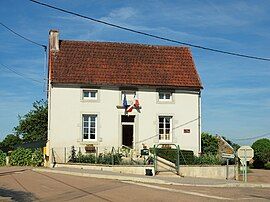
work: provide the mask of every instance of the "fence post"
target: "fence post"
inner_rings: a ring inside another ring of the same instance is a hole
[[[111,162],[113,166],[114,164],[114,157],[113,153],[114,151],[114,147],[112,147],[111,156]]]
[[[52,157],[53,169],[55,167],[56,163],[55,154],[54,153],[54,149],[52,147]]]
[[[95,160],[95,164],[97,164],[98,152],[98,147],[96,147]]]
[[[176,169],[177,175],[179,175],[179,166],[180,162],[178,161],[180,161],[179,157],[181,156],[179,156],[180,150],[179,145],[177,145],[177,158],[176,165],[177,163],[176,167],[177,171]]]
[[[154,145],[154,169],[155,175],[157,172],[157,162],[156,149],[156,145]]]
[[[6,166],[10,166],[10,156],[6,156]]]

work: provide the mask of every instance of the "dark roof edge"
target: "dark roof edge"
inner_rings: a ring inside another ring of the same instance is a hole
[[[198,79],[199,81],[199,83],[201,87],[201,89],[203,89],[203,85],[199,74],[195,63],[191,49],[189,48],[188,50],[190,54],[192,62],[193,62],[195,71]]]
[[[199,91],[203,89],[203,87],[201,86],[174,86],[168,85],[166,86],[162,85],[158,85],[140,84],[135,85],[119,84],[98,84],[74,83],[56,82],[51,82],[52,87],[53,86],[68,87],[98,87],[96,88],[104,87],[108,87],[123,88],[121,87],[128,88],[139,88],[137,87],[145,88],[149,88],[168,89],[173,89],[190,90],[194,90]]]

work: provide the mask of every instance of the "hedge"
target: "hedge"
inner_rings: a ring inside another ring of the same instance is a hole
[[[165,159],[171,162],[176,163],[177,155],[177,149],[165,148],[156,148],[156,152],[157,156],[161,156],[160,157]],[[194,155],[193,151],[189,150],[180,150],[179,153],[179,164],[182,165],[186,165],[193,164],[194,162]],[[151,153],[153,153],[153,148],[150,149]]]
[[[265,163],[264,168],[268,170],[270,170],[270,162],[266,162],[268,163]]]
[[[37,166],[41,165],[43,161],[43,157],[42,153],[40,149],[33,150],[26,148],[18,148],[11,153],[10,160],[10,164],[14,166]]]
[[[0,151],[0,166],[5,166],[6,164],[6,155],[1,149]]]
[[[195,165],[221,165],[222,163],[222,159],[216,155],[210,154],[205,154],[198,157],[195,157],[194,162]]]

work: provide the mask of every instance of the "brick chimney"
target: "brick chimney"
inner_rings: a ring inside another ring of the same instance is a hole
[[[59,31],[57,30],[50,30],[49,33],[49,47],[50,51],[55,51],[55,52],[59,51]]]

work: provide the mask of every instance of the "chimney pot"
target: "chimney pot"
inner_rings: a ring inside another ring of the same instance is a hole
[[[49,33],[49,43],[50,51],[59,51],[59,31],[57,30],[50,30]]]

